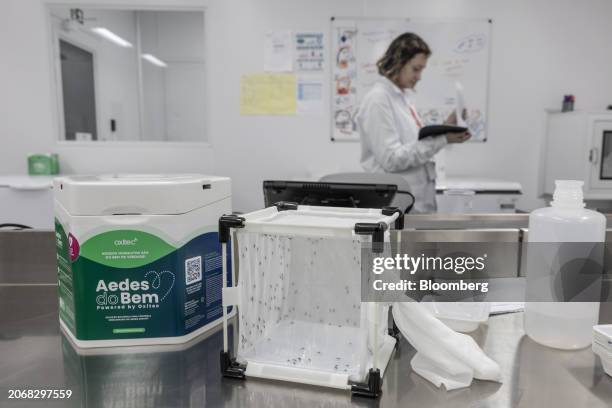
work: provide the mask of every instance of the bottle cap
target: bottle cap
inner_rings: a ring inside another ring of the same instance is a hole
[[[583,194],[582,187],[584,183],[583,181],[575,180],[555,180],[555,190],[553,194],[553,201],[551,202],[551,206],[561,208],[584,208],[585,204],[583,200]]]

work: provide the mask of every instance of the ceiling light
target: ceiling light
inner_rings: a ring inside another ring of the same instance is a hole
[[[112,42],[117,45],[128,48],[133,46],[132,44],[126,40],[109,30],[105,28],[101,27],[90,28],[93,32],[107,40]]]
[[[151,54],[142,54],[142,58],[155,65],[161,67],[167,67],[167,64],[163,61]]]

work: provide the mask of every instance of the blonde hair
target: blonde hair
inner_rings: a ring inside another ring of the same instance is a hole
[[[392,41],[382,58],[377,61],[377,65],[379,74],[393,81],[397,76],[405,64],[409,62],[414,56],[421,53],[427,56],[431,56],[431,50],[425,41],[416,34],[407,32],[400,35]]]

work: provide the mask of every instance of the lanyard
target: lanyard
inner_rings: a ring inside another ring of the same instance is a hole
[[[414,110],[412,106],[412,105],[409,104],[409,109],[415,121],[417,126],[419,129],[423,127],[422,123],[417,114]]]

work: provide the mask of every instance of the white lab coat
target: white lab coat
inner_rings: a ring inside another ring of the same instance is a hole
[[[411,106],[416,116],[416,109],[412,101],[414,92],[410,90],[403,91],[387,78],[381,77],[364,97],[355,116],[356,125],[361,138],[361,165],[367,172],[379,172],[398,173],[406,179],[410,187],[410,191],[416,198],[413,213],[430,213],[436,211],[435,186],[435,164],[431,158],[447,144],[446,137],[437,137],[418,140],[419,127],[411,111]]]

